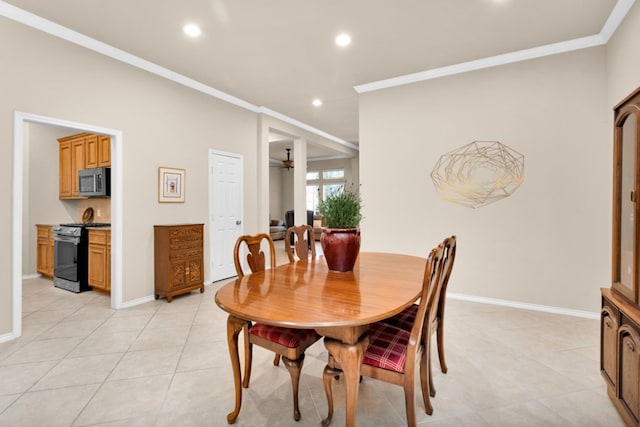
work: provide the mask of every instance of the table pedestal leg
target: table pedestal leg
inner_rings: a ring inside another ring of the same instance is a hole
[[[346,389],[346,427],[355,427],[356,415],[356,408],[359,389],[360,369],[364,356],[364,353],[369,343],[369,337],[365,335],[354,344],[347,344],[331,338],[325,338],[324,341],[326,348],[344,374]],[[331,420],[332,411],[330,409],[330,415],[321,423],[325,426],[329,424]]]
[[[235,423],[241,409],[242,393],[241,376],[238,347],[238,336],[245,326],[247,326],[247,321],[229,315],[227,322],[227,334],[229,354],[230,356],[234,379],[235,393],[235,407],[233,411],[227,415],[227,422],[231,424]]]

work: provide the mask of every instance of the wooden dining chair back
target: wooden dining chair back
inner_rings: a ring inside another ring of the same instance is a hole
[[[296,257],[300,260],[306,260],[311,254],[312,259],[316,257],[315,242],[313,239],[313,227],[305,224],[306,225],[294,226],[288,228],[285,235],[285,249],[290,262],[296,262]],[[290,243],[290,239],[292,235],[295,236],[293,240],[293,248]]]
[[[276,268],[276,258],[275,247],[273,241],[269,235],[264,233],[253,235],[242,235],[237,240],[234,249],[234,263],[237,275],[241,278],[245,275],[242,265],[240,254],[243,247],[246,247],[247,252],[246,259],[247,264],[251,272],[264,271],[266,267],[266,259],[262,244],[266,242],[269,252],[270,269]]]
[[[446,300],[446,293],[449,280],[455,260],[457,240],[456,236],[453,235],[445,239],[444,244],[445,253],[444,258],[441,290],[436,313],[433,321],[432,332],[436,334],[437,338],[437,346],[440,366],[443,373],[447,373],[448,369],[445,361],[444,344],[444,315]],[[433,393],[435,393],[435,389],[432,387]]]
[[[244,376],[242,386],[248,389],[250,381],[253,349],[254,344],[269,350],[275,352],[274,365],[279,365],[280,356],[291,377],[293,397],[293,416],[296,422],[301,419],[298,400],[299,379],[304,359],[304,351],[321,338],[314,330],[306,329],[297,329],[280,327],[247,321],[244,328],[245,358]],[[273,270],[276,266],[275,251],[274,243],[268,234],[262,233],[255,235],[243,235],[238,238],[234,250],[234,263],[239,278],[244,276],[240,259],[240,254],[243,244],[247,246],[247,254],[246,261],[252,273],[265,270],[266,266],[265,255],[261,244],[266,241],[268,245],[270,254],[270,265]]]
[[[412,328],[407,330],[382,321],[370,325],[367,331],[369,338],[369,345],[365,352],[360,372],[364,376],[402,386],[404,389],[407,423],[411,427],[416,426],[415,401],[415,381],[416,365],[420,365],[420,379],[422,387],[428,391],[429,386],[428,369],[430,350],[430,340],[422,337],[431,335],[431,326],[437,307],[442,279],[444,244],[440,245],[431,251],[427,260],[420,298]],[[341,371],[331,356],[329,362],[323,371],[323,381],[328,403],[328,415],[322,425],[329,425],[333,414],[333,400],[331,382],[334,377],[339,376]],[[422,393],[426,413],[432,414],[433,410],[428,393]]]

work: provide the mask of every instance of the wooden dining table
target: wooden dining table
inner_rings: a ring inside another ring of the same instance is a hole
[[[314,329],[324,337],[326,347],[344,373],[346,388],[346,426],[355,426],[360,373],[360,366],[369,341],[366,332],[369,324],[395,315],[416,301],[421,292],[426,259],[414,256],[388,253],[360,252],[353,271],[349,272],[330,271],[323,257],[281,265],[276,268],[250,274],[229,283],[218,290],[214,298],[218,306],[229,313],[227,324],[227,335],[235,388],[235,408],[227,417],[228,424],[234,423],[241,409],[242,391],[238,347],[238,336],[248,321],[293,328]]]

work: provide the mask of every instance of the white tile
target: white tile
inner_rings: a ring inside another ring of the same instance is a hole
[[[496,426],[534,426],[565,427],[572,424],[571,421],[560,414],[543,405],[537,401],[530,401],[509,406],[491,409],[480,412],[481,417],[487,421],[489,425]]]
[[[138,337],[131,349],[133,351],[152,349],[156,348],[180,346],[184,345],[190,330],[191,326],[181,326],[179,327],[175,327],[159,329],[145,329]]]
[[[73,350],[68,356],[73,357],[93,355],[115,353],[122,353],[128,351],[139,335],[139,331],[124,331],[118,332],[100,331],[96,331]]]
[[[121,358],[123,354],[108,354],[102,355],[72,358],[67,358],[63,360],[42,378],[38,383],[33,386],[32,390],[39,390],[61,388],[73,386],[78,386],[90,384],[102,384]]]
[[[139,351],[130,351],[126,353],[118,363],[109,376],[108,381],[164,374],[173,374],[175,370],[182,351],[182,346],[163,348]]]
[[[65,427],[70,426],[95,392],[99,385],[85,385],[87,386],[74,387],[25,393],[3,412],[0,415],[0,426],[38,426]]]
[[[102,385],[80,414],[74,425],[81,426],[155,415],[160,411],[171,381],[172,375],[155,376],[107,382]]]
[[[53,360],[60,360],[70,353],[82,340],[82,338],[57,338],[48,340],[34,341],[30,342],[0,362],[0,365],[5,365],[29,362],[33,362]]]
[[[53,361],[20,364],[5,366],[0,366],[0,395],[23,393],[27,391],[32,387],[55,366],[57,362]]]

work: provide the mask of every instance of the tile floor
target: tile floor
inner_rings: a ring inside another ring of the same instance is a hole
[[[120,311],[110,310],[107,296],[92,292],[73,294],[53,287],[49,279],[24,280],[24,335],[20,339],[0,344],[0,426],[226,426],[226,414],[233,409],[233,384],[226,344],[226,314],[214,304],[214,293],[225,281],[207,286],[205,294],[195,292],[176,298],[170,305],[164,299]],[[434,363],[436,393],[433,416],[424,414],[420,393],[416,392],[418,425],[433,426],[624,426],[606,395],[604,383],[599,374],[598,321],[448,299],[446,317],[446,350],[449,373],[442,374]],[[326,413],[326,403],[320,375],[326,360],[326,351],[321,341],[308,350],[300,386],[301,422],[292,420],[290,378],[285,368],[272,366],[272,354],[255,347],[251,387],[243,392],[243,406],[236,426],[318,426]],[[358,426],[406,426],[402,388],[365,378],[361,384],[358,405]],[[344,426],[344,389],[341,381],[333,382],[336,407],[333,426]],[[455,275],[450,286],[455,287]]]

